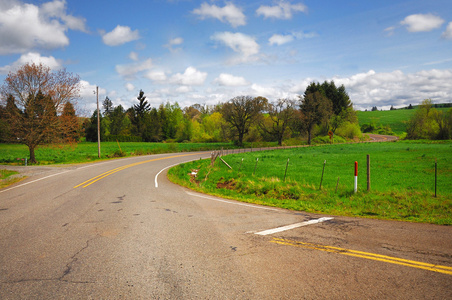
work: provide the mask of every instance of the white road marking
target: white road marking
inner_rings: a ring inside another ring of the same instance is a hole
[[[197,160],[199,159],[192,159],[190,160],[189,160],[182,162],[177,163],[166,167],[162,169],[156,174],[155,179],[155,187],[158,188],[158,177],[160,174],[161,173],[165,170],[174,166],[185,163]]]
[[[297,223],[289,225],[266,230],[265,231],[257,232],[254,234],[261,235],[267,235],[284,231],[294,229],[300,227],[319,223],[333,219],[335,219],[332,217],[321,217],[323,218],[315,219],[299,223]]]
[[[0,193],[4,192],[20,187],[36,182],[42,180],[58,175],[60,175],[67,172],[74,171],[72,170],[68,170],[58,173],[46,176],[35,180],[18,185],[4,190],[1,190]]]
[[[212,197],[206,196],[200,194],[188,192],[185,192],[188,194],[192,196],[203,198],[219,202],[236,205],[249,207],[259,209],[275,211],[280,211],[280,210],[273,208],[262,206],[253,205],[244,203],[230,201]]]

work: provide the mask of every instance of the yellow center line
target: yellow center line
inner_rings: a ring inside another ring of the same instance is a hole
[[[305,248],[323,251],[357,257],[378,261],[401,265],[416,268],[452,275],[452,267],[432,264],[399,258],[383,255],[342,248],[310,243],[301,242],[278,238],[273,238],[271,242],[279,244]]]
[[[200,154],[198,153],[193,153],[191,154],[177,155],[173,156],[158,158],[134,163],[116,168],[103,173],[94,177],[75,186],[73,187],[76,188],[82,186],[82,188],[84,188],[108,176],[128,168],[143,164],[160,160],[187,156]]]

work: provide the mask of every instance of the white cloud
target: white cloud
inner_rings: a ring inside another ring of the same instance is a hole
[[[205,81],[207,77],[207,73],[205,72],[198,71],[196,68],[192,67],[188,67],[183,74],[179,73],[175,74],[171,77],[171,82],[174,83],[182,85],[202,85]]]
[[[365,73],[359,73],[347,78],[343,78],[337,77],[333,78],[337,86],[344,84],[344,85],[356,107],[361,108],[369,108],[373,106],[382,107],[399,106],[406,106],[410,104],[417,104],[421,102],[425,99],[430,98],[435,102],[448,102],[452,97],[452,70],[444,70],[432,69],[406,74],[399,70],[387,73],[378,73],[372,70]]]
[[[102,39],[105,44],[109,46],[118,46],[132,41],[137,40],[140,38],[138,30],[136,30],[132,31],[130,27],[126,26],[117,25],[115,29],[110,32],[107,33],[102,36]]]
[[[255,40],[255,38],[241,33],[222,32],[224,33],[217,33],[211,37],[211,39],[222,42],[224,44],[229,47],[235,52],[239,53],[241,56],[234,60],[234,62],[239,63],[243,63],[257,60],[256,56],[259,52],[260,46]]]
[[[277,45],[282,45],[293,41],[294,39],[295,38],[291,35],[284,35],[274,34],[273,36],[269,38],[269,44],[272,45],[276,44]]]
[[[89,111],[93,112],[97,109],[96,92],[96,85],[91,84],[87,81],[83,80],[80,80],[81,87],[80,92],[80,97],[81,101],[77,104],[84,106]],[[103,97],[107,95],[107,91],[103,88],[99,88],[99,105],[100,107],[103,100]],[[91,116],[90,114],[89,117]]]
[[[242,11],[242,9],[237,7],[232,3],[228,3],[223,7],[219,7],[215,5],[210,5],[206,3],[202,3],[200,8],[193,10],[193,13],[199,15],[201,20],[208,18],[214,18],[219,20],[222,22],[228,22],[233,28],[246,24],[246,18]]]
[[[447,27],[445,32],[443,32],[442,37],[446,39],[452,39],[452,22],[449,22],[448,26]]]
[[[303,3],[294,4],[284,1],[280,1],[277,5],[273,6],[267,6],[263,5],[259,7],[256,11],[257,15],[262,15],[266,18],[285,19],[292,19],[293,13],[300,12],[307,12],[307,8]]]
[[[444,22],[444,20],[438,16],[431,14],[415,14],[408,16],[399,23],[405,26],[409,32],[427,32],[440,27]]]
[[[53,70],[57,70],[62,68],[62,61],[54,58],[53,56],[46,57],[42,56],[38,53],[34,52],[29,52],[29,53],[21,55],[21,57],[10,65],[0,67],[0,74],[7,74],[11,71],[13,71],[18,68],[25,64],[29,63],[33,63],[37,64],[41,63],[46,66]]]
[[[125,86],[126,90],[130,92],[134,90],[135,90],[135,86],[131,83],[130,84],[129,82],[125,84]]]
[[[148,72],[144,75],[144,77],[154,81],[158,81],[163,82],[167,80],[167,76],[166,76],[165,72],[156,70],[152,70]]]
[[[248,83],[245,78],[237,76],[234,76],[230,74],[223,73],[219,75],[219,77],[214,80],[214,83],[216,83],[221,86],[244,86],[249,85],[249,81]]]
[[[78,30],[86,32],[85,21],[83,18],[79,18],[66,14],[66,1],[57,1],[48,2],[39,7],[33,4],[23,4],[15,1],[3,4],[3,8],[0,12],[0,55],[4,54],[21,53],[37,48],[50,49],[59,48],[69,45],[69,38],[65,35],[68,29]]]
[[[150,69],[152,68],[152,61],[150,58],[144,61],[129,64],[121,65],[116,65],[115,70],[116,68],[116,72],[128,80],[131,80],[136,78],[136,74]]]
[[[171,51],[169,52],[176,52],[182,49],[180,48],[174,48],[174,46],[178,46],[182,44],[183,44],[184,41],[183,38],[178,37],[176,38],[172,39],[168,42],[169,43],[163,46],[167,48]]]
[[[131,53],[130,51],[129,58],[134,61],[138,61],[139,57],[138,58],[138,53],[132,51]]]

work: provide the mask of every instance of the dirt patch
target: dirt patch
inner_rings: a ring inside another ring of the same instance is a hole
[[[217,189],[225,189],[234,190],[236,185],[236,181],[235,183],[234,179],[233,179],[226,181],[222,182],[218,182],[216,186]]]

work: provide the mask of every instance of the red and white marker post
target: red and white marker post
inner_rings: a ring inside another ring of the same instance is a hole
[[[354,193],[356,193],[358,188],[357,184],[358,182],[358,163],[359,162],[355,161],[355,169],[354,184]]]

